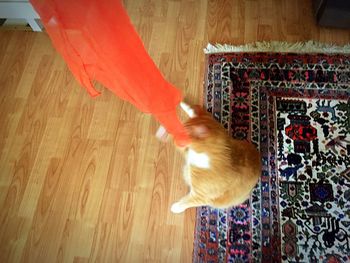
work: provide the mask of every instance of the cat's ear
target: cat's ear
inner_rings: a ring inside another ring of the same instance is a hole
[[[192,135],[198,138],[203,139],[208,137],[209,135],[209,131],[208,127],[202,124],[198,124],[200,125],[195,125],[192,129]]]

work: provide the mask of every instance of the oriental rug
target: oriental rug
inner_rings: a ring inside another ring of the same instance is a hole
[[[232,137],[251,141],[261,151],[263,167],[260,180],[253,191],[249,200],[239,206],[221,210],[208,207],[197,208],[193,262],[350,262],[350,53],[350,46],[338,47],[321,45],[313,42],[291,44],[271,42],[238,47],[208,45],[206,52],[206,68],[204,90],[204,106],[227,130]]]

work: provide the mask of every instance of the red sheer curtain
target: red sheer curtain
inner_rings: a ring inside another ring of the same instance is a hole
[[[133,27],[125,10],[120,0],[29,0],[40,16],[45,28],[57,50],[63,57],[71,71],[80,84],[85,87],[91,96],[96,96],[100,93],[93,87],[92,80],[97,80],[121,98],[133,104],[140,110],[146,113],[151,113],[166,129],[169,133],[173,135],[177,144],[186,145],[189,141],[188,135],[176,114],[176,107],[182,99],[180,91],[166,81],[147,53],[140,38]]]

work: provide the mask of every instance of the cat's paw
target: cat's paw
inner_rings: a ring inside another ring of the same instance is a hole
[[[165,142],[169,139],[169,135],[165,128],[162,126],[160,126],[157,131],[156,134],[156,136],[160,141]]]
[[[186,209],[178,202],[176,203],[174,203],[171,207],[171,211],[174,213],[181,213]]]

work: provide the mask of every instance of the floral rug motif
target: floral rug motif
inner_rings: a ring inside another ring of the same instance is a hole
[[[263,166],[261,179],[253,191],[250,199],[238,206],[223,210],[203,207],[197,209],[193,262],[350,262],[350,256],[350,55],[338,54],[254,53],[219,53],[207,55],[207,65],[204,90],[205,106],[215,119],[221,123],[234,138],[251,141],[261,150]]]

